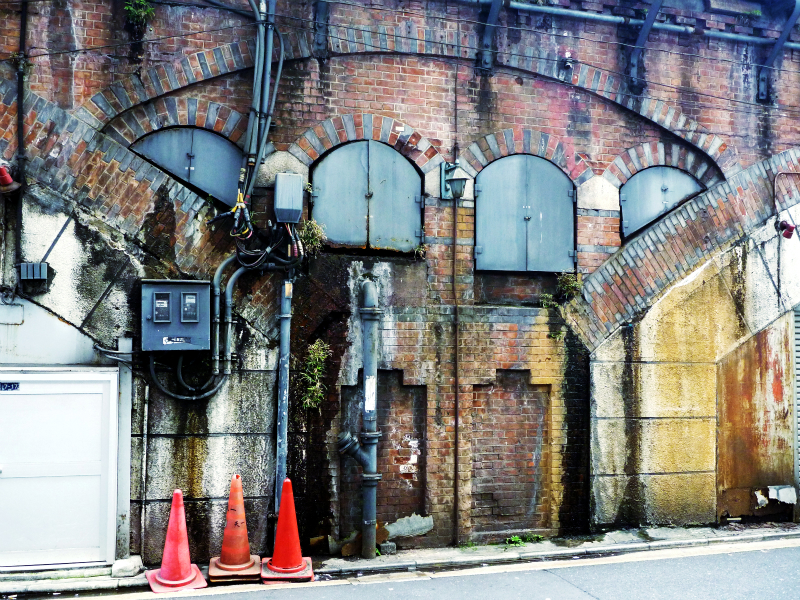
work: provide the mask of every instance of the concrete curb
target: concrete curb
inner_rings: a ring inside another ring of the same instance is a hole
[[[399,560],[395,562],[368,563],[364,561],[355,561],[350,565],[339,567],[322,567],[314,570],[317,575],[353,575],[357,573],[374,573],[434,568],[452,568],[509,563],[551,560],[560,560],[606,554],[621,554],[648,551],[724,544],[769,541],[791,538],[800,538],[800,531],[783,531],[785,532],[745,533],[737,535],[725,535],[710,537],[609,544],[553,550],[535,551],[520,550],[507,552],[502,554],[444,557],[439,559],[433,557],[416,560]]]
[[[0,594],[35,593],[44,593],[77,591],[106,591],[140,587],[148,587],[148,582],[143,572],[135,577],[113,578],[108,576],[88,577],[54,580],[31,580],[0,583]]]
[[[800,531],[781,531],[782,532],[747,533],[709,537],[607,544],[553,550],[533,551],[518,550],[489,555],[463,555],[438,558],[434,556],[413,560],[399,558],[393,562],[370,563],[359,560],[354,561],[346,566],[314,569],[317,575],[338,575],[375,574],[402,571],[413,571],[434,568],[454,569],[482,566],[588,557],[605,554],[614,555],[649,551],[713,545],[794,539],[800,539]],[[0,594],[39,593],[94,591],[110,591],[149,587],[145,577],[143,572],[135,577],[114,578],[106,575],[63,579],[16,580],[0,582]]]

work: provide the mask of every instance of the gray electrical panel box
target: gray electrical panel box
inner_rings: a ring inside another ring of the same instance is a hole
[[[210,281],[176,280],[142,280],[142,351],[168,351],[209,350],[211,317],[210,302]]]
[[[283,223],[297,223],[302,215],[303,199],[303,178],[300,174],[284,173],[277,173],[275,183],[275,200],[274,204],[277,221]]]

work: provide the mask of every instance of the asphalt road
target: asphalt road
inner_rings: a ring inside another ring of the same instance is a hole
[[[800,597],[800,540],[646,552],[634,555],[542,563],[515,564],[439,573],[398,573],[277,588],[248,586],[248,590],[236,591],[232,588],[211,588],[200,593],[181,593],[180,598],[208,599],[212,594],[220,600],[396,600],[418,599],[443,600],[450,598],[472,600],[572,600],[677,599],[708,600],[795,599]],[[142,598],[164,598],[149,594],[134,594]]]

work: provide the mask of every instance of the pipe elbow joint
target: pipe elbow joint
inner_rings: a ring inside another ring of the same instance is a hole
[[[369,458],[367,454],[363,449],[359,441],[356,436],[349,432],[343,432],[338,434],[338,450],[341,456],[350,456],[354,459],[364,468],[366,468],[369,462]]]

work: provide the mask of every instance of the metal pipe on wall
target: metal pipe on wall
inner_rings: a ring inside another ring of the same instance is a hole
[[[375,558],[376,542],[377,508],[377,484],[382,475],[377,472],[377,445],[381,434],[377,426],[377,372],[380,326],[383,310],[379,308],[376,284],[369,280],[362,283],[362,307],[360,311],[362,319],[363,351],[363,383],[364,401],[362,411],[362,421],[361,444],[350,432],[341,432],[338,437],[338,450],[341,455],[348,455],[354,458],[362,467],[362,558]]]
[[[291,320],[291,305],[293,286],[291,280],[283,280],[281,296],[280,331],[278,386],[278,397],[276,433],[276,478],[274,502],[275,514],[279,512],[283,481],[286,477],[288,441],[288,412],[289,390],[290,344]]]
[[[212,283],[212,291],[213,295],[212,306],[212,375],[219,375],[220,341],[220,330],[221,326],[220,319],[220,309],[221,281],[224,271],[237,260],[235,253],[223,261],[216,270]]]
[[[239,267],[231,276],[226,286],[225,293],[225,322],[226,326],[225,345],[225,353],[223,366],[225,375],[231,374],[232,370],[233,323],[232,312],[233,301],[232,296],[236,283],[242,274],[249,270],[247,267]]]
[[[562,17],[583,20],[640,27],[644,24],[643,20],[619,16],[594,13],[548,6],[534,5],[512,0],[506,3],[507,8],[528,12]],[[708,38],[762,45],[773,45],[777,41],[773,38],[758,37],[712,30],[699,30],[695,27],[656,22],[651,29],[685,34],[701,35]],[[456,0],[460,3],[473,6],[490,5],[493,0]],[[786,42],[783,47],[790,49],[800,49],[800,43],[792,42]]]
[[[21,0],[21,16],[17,71],[17,144],[18,170],[17,179],[20,183],[19,196],[16,208],[15,239],[15,263],[21,263],[23,259],[21,238],[22,234],[23,202],[24,193],[26,188],[26,161],[24,120],[25,122],[24,97],[25,87],[24,83],[25,75],[25,67],[27,62],[26,53],[26,42],[28,22],[28,0]],[[18,274],[18,286],[22,284]]]
[[[377,375],[380,323],[383,311],[379,308],[377,289],[373,281],[367,280],[362,285],[362,307],[360,311],[362,322],[363,344],[363,384],[364,398],[361,440],[367,460],[363,466],[362,479],[362,557],[370,559],[375,557],[376,544],[377,504],[377,485],[382,476],[377,471],[377,445],[381,434],[377,426]]]

